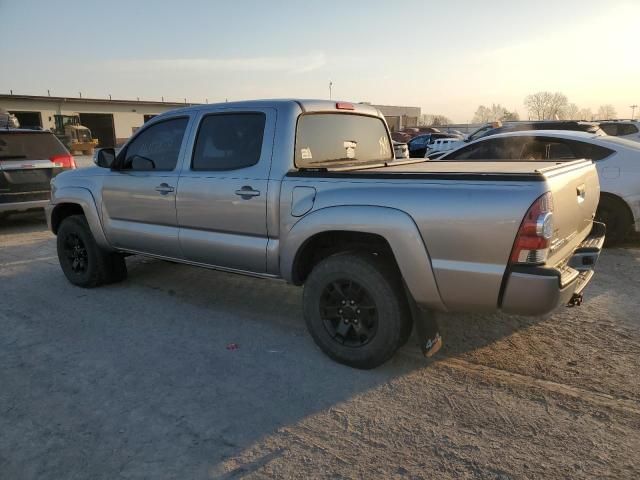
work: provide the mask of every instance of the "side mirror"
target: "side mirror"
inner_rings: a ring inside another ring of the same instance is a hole
[[[96,151],[94,158],[94,163],[98,166],[102,168],[111,168],[115,160],[116,155],[114,148],[101,148]]]

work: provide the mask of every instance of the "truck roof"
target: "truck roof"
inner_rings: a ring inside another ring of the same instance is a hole
[[[298,108],[305,112],[321,112],[338,111],[348,113],[355,113],[378,116],[381,116],[380,110],[368,104],[339,100],[307,99],[264,99],[260,100],[249,100],[219,103],[195,105],[166,112],[157,116],[160,117],[169,113],[186,112],[197,110],[215,110],[221,108],[245,108],[274,107],[272,108],[293,107]],[[337,108],[337,104],[345,104],[353,106],[353,109],[341,109]]]

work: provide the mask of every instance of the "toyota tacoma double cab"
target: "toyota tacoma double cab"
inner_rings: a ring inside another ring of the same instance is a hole
[[[112,148],[97,151],[94,167],[66,172],[54,178],[47,220],[57,239],[57,251],[63,273],[72,284],[88,288],[123,280],[127,274],[125,256],[136,254],[263,278],[280,279],[303,287],[303,313],[310,333],[320,348],[334,360],[358,368],[371,368],[386,362],[409,338],[415,317],[436,312],[504,312],[523,315],[544,315],[561,305],[579,303],[604,242],[604,226],[593,221],[599,197],[598,177],[592,161],[578,160],[557,165],[541,162],[431,162],[423,159],[395,160],[390,132],[381,113],[370,105],[314,100],[267,100],[195,106],[164,113],[145,124],[117,154]]]

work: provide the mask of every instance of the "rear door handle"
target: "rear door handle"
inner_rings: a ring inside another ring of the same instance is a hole
[[[235,194],[246,200],[260,195],[260,191],[256,190],[255,190],[250,186],[244,186],[240,189],[235,191]]]
[[[169,193],[174,192],[175,188],[171,186],[166,183],[162,183],[155,188],[156,191],[163,195],[165,195]]]

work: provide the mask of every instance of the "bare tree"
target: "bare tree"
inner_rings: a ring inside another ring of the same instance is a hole
[[[560,117],[564,108],[568,105],[568,100],[566,96],[559,92],[551,93],[553,92],[544,91],[533,94],[527,96],[524,101],[524,104],[529,112],[530,117],[532,117],[537,120],[546,120],[555,119]]]
[[[597,117],[602,120],[607,120],[616,118],[617,114],[617,113],[613,105],[609,104],[606,104],[599,107]]]
[[[593,120],[594,116],[590,108],[583,108],[579,110],[579,111],[576,119],[581,120],[585,120],[589,121]]]
[[[423,125],[428,126],[440,126],[447,125],[452,123],[450,119],[444,115],[438,114],[426,114],[422,115],[422,119]]]
[[[493,104],[490,108],[483,105],[479,106],[474,115],[472,122],[475,123],[486,123],[500,120],[501,121],[511,121],[520,119],[516,111],[511,112],[500,104]]]
[[[492,111],[484,105],[480,105],[477,109],[475,113],[473,118],[472,123],[487,123],[491,121]]]
[[[520,119],[519,115],[517,111],[505,111],[505,113],[502,119],[504,121],[519,121]]]
[[[567,120],[580,120],[579,115],[580,110],[578,106],[574,103],[569,103],[563,110],[561,116],[562,119]]]

